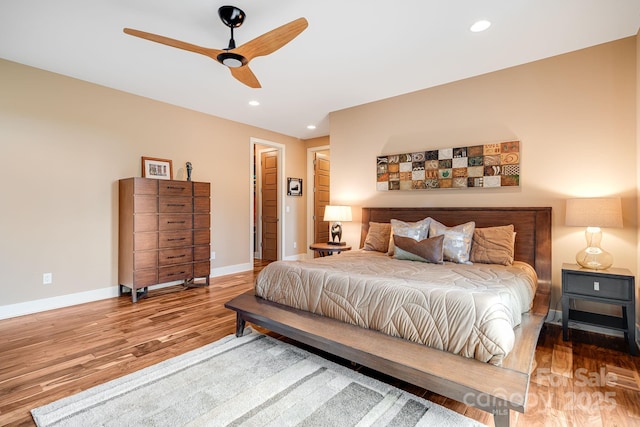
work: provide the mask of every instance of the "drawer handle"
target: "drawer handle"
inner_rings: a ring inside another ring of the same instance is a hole
[[[167,186],[166,188],[168,189],[184,191],[187,188],[182,187],[172,186]]]
[[[166,240],[168,241],[182,241],[187,239],[184,237],[180,238],[170,238]]]
[[[183,207],[186,205],[184,204],[167,204],[167,206],[172,207]]]
[[[183,220],[184,221],[168,221],[168,224],[183,224],[187,222]]]
[[[170,273],[167,275],[168,277],[177,275],[181,275],[186,273],[185,271],[181,271],[181,272],[174,273]]]
[[[182,258],[186,256],[187,255],[183,254],[181,255],[176,256],[172,256],[166,257],[169,259],[171,259]]]

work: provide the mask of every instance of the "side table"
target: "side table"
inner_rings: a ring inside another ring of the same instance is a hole
[[[322,257],[331,255],[334,253],[340,254],[343,251],[349,251],[352,247],[349,245],[334,245],[326,243],[315,243],[311,244],[309,248],[317,253]]]
[[[625,338],[628,342],[632,356],[638,354],[635,341],[635,278],[628,269],[620,268],[612,268],[605,270],[591,270],[583,268],[575,264],[566,264],[562,265],[562,310],[563,340],[568,340],[568,322],[575,322],[594,325],[624,332]],[[622,310],[622,317],[601,314],[570,309],[569,304],[571,299],[579,299],[620,306]]]

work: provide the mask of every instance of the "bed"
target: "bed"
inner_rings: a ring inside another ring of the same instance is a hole
[[[530,310],[521,314],[514,329],[511,349],[489,363],[390,335],[368,328],[338,320],[264,299],[251,292],[238,296],[225,305],[237,313],[236,334],[241,335],[247,321],[251,322],[296,340],[472,406],[491,412],[497,426],[509,425],[512,410],[524,413],[531,368],[538,336],[549,309],[551,266],[551,208],[363,208],[360,247],[365,243],[370,223],[389,223],[392,219],[413,222],[429,217],[447,226],[453,226],[473,221],[478,228],[513,225],[515,233],[514,264],[521,262],[534,267],[537,278],[530,301]]]

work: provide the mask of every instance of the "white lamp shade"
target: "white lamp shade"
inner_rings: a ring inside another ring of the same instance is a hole
[[[342,222],[347,221],[352,221],[352,217],[351,206],[330,205],[326,205],[325,208],[324,216],[323,220],[326,221]]]
[[[621,202],[621,198],[577,198],[577,199],[567,199],[565,224],[568,226],[615,228],[622,228],[623,224]]]

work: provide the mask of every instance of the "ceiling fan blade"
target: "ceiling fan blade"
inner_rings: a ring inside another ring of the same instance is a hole
[[[189,43],[167,37],[146,32],[129,28],[124,28],[123,31],[127,34],[148,40],[173,47],[201,54],[209,57],[213,59],[217,59],[217,56],[224,51],[222,50],[202,47]]]
[[[295,20],[268,32],[252,40],[233,50],[234,52],[243,56],[249,61],[255,57],[267,55],[279,49],[295,38],[308,27],[308,21],[304,18],[300,18]]]
[[[235,78],[242,83],[252,88],[261,88],[261,85],[254,74],[251,70],[247,64],[243,66],[234,68],[229,67],[234,78]]]

